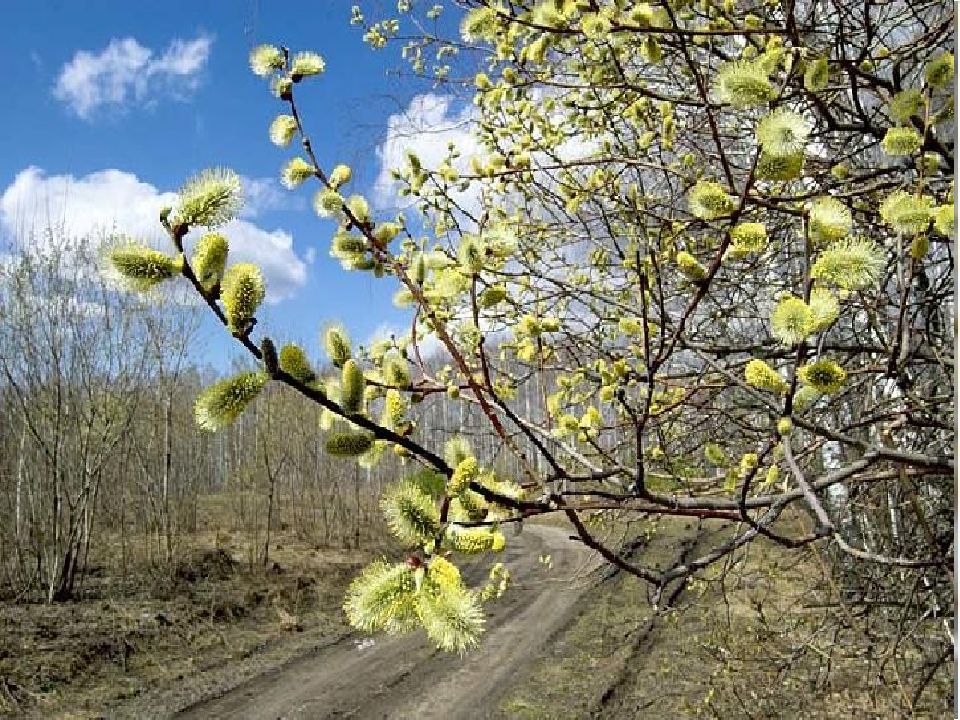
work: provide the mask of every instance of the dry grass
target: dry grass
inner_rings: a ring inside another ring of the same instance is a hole
[[[238,534],[210,527],[187,539],[172,566],[147,565],[143,553],[128,547],[128,572],[120,577],[118,540],[102,544],[78,601],[51,605],[40,603],[0,603],[0,716],[49,718],[123,716],[123,706],[134,698],[172,694],[190,700],[186,688],[192,684],[200,695],[218,674],[237,677],[239,664],[268,653],[278,656],[327,642],[347,634],[340,607],[344,591],[357,569],[381,551],[375,548],[360,550],[321,549],[288,533],[277,533],[271,543],[270,564],[267,570],[252,562],[254,545]]]
[[[501,716],[537,719],[610,717],[867,719],[904,717],[908,692],[899,686],[894,671],[881,676],[864,671],[867,644],[853,626],[839,632],[834,626],[836,608],[825,608],[833,593],[816,551],[790,552],[769,544],[755,544],[723,566],[719,565],[687,585],[673,610],[655,616],[644,582],[621,573],[585,595],[579,615],[553,643],[548,654],[501,704]],[[911,717],[948,717],[952,708],[951,665],[943,668]],[[665,522],[642,552],[644,563],[661,564],[674,555],[684,531],[682,524]]]

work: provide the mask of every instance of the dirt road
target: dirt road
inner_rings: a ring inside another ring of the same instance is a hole
[[[569,540],[566,529],[529,525],[519,537],[511,538],[502,560],[512,572],[513,581],[505,597],[488,605],[488,628],[480,646],[463,658],[434,650],[422,633],[407,637],[352,638],[316,652],[249,681],[222,696],[193,705],[175,716],[182,719],[247,718],[257,720],[343,718],[483,718],[491,714],[503,692],[522,675],[523,668],[537,657],[554,632],[563,627],[578,597],[590,586],[587,574],[594,564],[590,553],[583,546]],[[537,561],[539,555],[551,555],[552,570]]]

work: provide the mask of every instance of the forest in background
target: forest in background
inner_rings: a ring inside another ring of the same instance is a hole
[[[95,243],[73,242],[60,237],[40,252],[21,250],[0,269],[0,348],[0,410],[4,414],[0,432],[0,512],[9,522],[0,523],[1,592],[4,600],[61,601],[83,596],[87,568],[109,563],[110,574],[169,567],[197,548],[193,538],[200,530],[239,534],[251,567],[270,565],[270,533],[281,529],[321,548],[354,548],[385,543],[385,528],[378,504],[383,485],[419,465],[390,453],[382,464],[368,470],[326,453],[319,409],[282,387],[269,388],[243,417],[221,433],[204,432],[194,421],[195,398],[212,379],[197,351],[200,308],[158,295],[146,298],[124,293],[89,272],[99,261]],[[499,457],[493,436],[483,432],[478,410],[462,403],[445,403],[443,394],[431,394],[414,406],[413,415],[425,436],[438,446],[455,433],[465,434],[489,458]],[[533,383],[516,399],[529,411],[541,401]]]

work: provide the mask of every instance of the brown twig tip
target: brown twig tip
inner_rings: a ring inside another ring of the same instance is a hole
[[[263,362],[268,374],[275,379],[279,373],[279,365],[277,353],[275,345],[269,337],[264,337],[261,342],[261,349]]]

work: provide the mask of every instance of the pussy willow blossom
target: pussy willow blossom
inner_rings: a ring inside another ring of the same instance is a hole
[[[405,545],[412,546],[423,545],[430,542],[438,536],[441,529],[439,513],[433,498],[416,483],[407,478],[389,486],[384,492],[381,499],[381,507],[390,532]]]
[[[318,215],[325,218],[338,216],[342,213],[344,205],[344,199],[337,191],[330,188],[325,188],[317,192],[314,197],[313,204],[315,210]]]
[[[308,359],[304,350],[294,343],[288,343],[281,348],[278,357],[279,367],[285,372],[293,377],[299,382],[308,386],[317,380],[317,376]]]
[[[477,480],[479,475],[479,467],[476,458],[472,457],[468,457],[461,461],[455,468],[452,474],[447,487],[449,494],[454,495],[458,495],[469,487],[470,483]]]
[[[947,86],[953,78],[954,74],[954,55],[949,52],[942,52],[935,57],[924,67],[924,76],[927,84],[934,88],[942,88]]]
[[[688,193],[688,204],[691,214],[701,219],[709,220],[729,214],[735,207],[734,201],[727,193],[723,186],[718,183],[710,181],[698,181]]]
[[[352,172],[349,166],[342,164],[338,164],[331,172],[329,178],[330,185],[337,189],[350,182],[352,176]]]
[[[761,488],[767,488],[774,484],[780,478],[780,468],[776,465],[772,465],[766,470],[764,481],[761,486]]]
[[[354,457],[362,455],[372,447],[374,440],[373,436],[368,433],[359,431],[342,431],[328,435],[325,445],[326,451],[331,455],[339,457]]]
[[[254,47],[250,54],[249,59],[251,70],[257,75],[263,77],[268,76],[274,72],[283,68],[284,60],[282,52],[279,48],[266,44]]]
[[[885,266],[885,259],[879,246],[867,239],[844,239],[836,242],[827,249],[819,253],[811,271],[811,277],[828,283],[846,290],[862,289],[877,283]]]
[[[829,80],[829,65],[826,58],[818,58],[808,62],[804,75],[804,85],[807,90],[811,92],[818,92],[822,90],[826,87]]]
[[[462,522],[473,522],[485,519],[488,509],[487,505],[481,496],[472,491],[465,491],[451,500],[449,516],[452,520]]]
[[[804,157],[802,153],[785,156],[776,156],[762,151],[757,162],[756,173],[757,179],[771,181],[789,181],[798,178],[802,172]]]
[[[364,258],[367,245],[366,238],[361,235],[350,233],[341,228],[336,232],[331,241],[330,256],[341,261],[341,264],[348,268],[352,264]]]
[[[484,626],[484,617],[476,594],[462,587],[451,590],[439,588],[435,589],[426,584],[417,597],[417,614],[428,636],[443,650],[462,652],[477,645]]]
[[[739,465],[739,474],[742,479],[753,469],[757,467],[758,463],[758,457],[756,453],[745,453],[741,458]]]
[[[534,7],[532,17],[535,24],[557,29],[564,27],[568,24],[569,16],[572,11],[571,4],[555,4],[551,2],[545,2]]]
[[[238,263],[228,268],[224,274],[221,286],[221,298],[228,323],[228,329],[232,332],[239,332],[244,330],[265,298],[265,285],[259,267],[251,263]]]
[[[352,356],[352,350],[350,338],[345,329],[340,325],[332,325],[327,327],[323,334],[323,344],[328,357],[333,364],[338,367],[342,367]]]
[[[280,147],[287,147],[295,135],[297,130],[297,121],[292,115],[282,114],[276,117],[272,122],[269,129],[269,136],[272,143]]]
[[[762,360],[756,359],[752,359],[747,364],[744,369],[746,382],[750,385],[759,389],[767,390],[781,394],[787,392],[789,386],[779,373]]]
[[[831,197],[821,197],[812,202],[809,213],[809,228],[811,236],[822,242],[829,243],[845,237],[850,233],[852,226],[852,215],[850,211],[841,201]]]
[[[401,232],[402,228],[398,223],[390,222],[380,222],[375,228],[373,232],[374,238],[379,245],[384,246],[388,244]]]
[[[396,354],[391,354],[384,358],[382,365],[382,373],[385,383],[393,387],[404,388],[409,387],[411,380],[409,365],[405,359]]]
[[[294,57],[290,69],[291,75],[305,77],[320,74],[325,70],[325,62],[321,56],[315,52],[309,51],[297,52]]]
[[[846,381],[847,374],[837,363],[826,359],[822,359],[798,369],[798,376],[803,383],[821,393],[828,394],[836,393],[842,388]]]
[[[404,424],[407,409],[406,402],[401,394],[398,390],[391,388],[385,393],[381,419],[381,423],[388,428],[392,430],[397,430]]]
[[[918,132],[912,127],[891,127],[887,131],[881,144],[885,153],[892,156],[908,156],[912,155],[918,151],[922,144],[922,139]]]
[[[713,86],[713,91],[719,101],[730,105],[736,108],[748,108],[763,104],[772,99],[774,95],[774,90],[770,82],[766,69],[758,62],[738,60],[726,63],[718,70]]]
[[[811,290],[809,306],[811,313],[811,332],[819,332],[828,328],[838,319],[840,310],[837,298],[829,289],[822,287],[816,287]]]
[[[939,234],[952,239],[956,234],[956,216],[954,203],[950,203],[938,207],[934,213],[934,228]]]
[[[444,445],[444,459],[447,464],[452,467],[456,467],[461,462],[469,457],[473,456],[473,451],[469,441],[461,435],[457,435],[447,440]]]
[[[766,249],[768,242],[768,237],[766,228],[762,223],[751,222],[737,224],[731,231],[732,246],[736,251],[744,253],[749,252],[761,252]]]
[[[795,412],[801,412],[813,406],[822,395],[820,391],[815,388],[808,385],[803,385],[799,387],[794,395],[793,408]]]
[[[347,207],[354,219],[360,223],[366,223],[370,221],[371,215],[369,205],[365,198],[357,193],[349,197],[346,203]]]
[[[378,560],[365,567],[352,582],[347,592],[344,608],[348,620],[352,626],[363,631],[390,630],[389,622],[397,616],[412,613],[415,589],[414,570],[404,563],[388,563],[384,560]],[[401,628],[393,627],[395,632]]]
[[[772,334],[782,343],[789,346],[802,342],[812,330],[813,324],[813,315],[809,306],[801,299],[793,296],[789,296],[781,300],[773,311],[771,318]]]
[[[138,291],[146,291],[162,282],[179,275],[183,268],[183,256],[172,257],[148,247],[130,244],[111,249],[108,254],[108,259],[126,286]]]
[[[486,527],[465,527],[454,524],[449,524],[446,529],[443,540],[444,546],[454,551],[466,554],[477,554],[487,552],[499,552],[504,549],[506,541],[502,533]]]
[[[909,236],[925,231],[929,225],[932,217],[933,200],[926,196],[916,196],[901,190],[897,190],[887,197],[880,207],[880,215],[883,222],[900,235]]]
[[[699,281],[704,280],[707,276],[707,269],[700,263],[689,253],[685,251],[677,252],[676,260],[677,266],[681,273],[693,281]]]
[[[461,35],[466,42],[474,42],[492,38],[498,29],[497,12],[493,7],[481,6],[472,9],[465,14],[460,26]]]
[[[362,370],[355,360],[349,359],[343,365],[341,376],[341,405],[347,413],[359,413],[362,409],[364,398],[365,378]]]
[[[461,240],[458,247],[458,258],[461,268],[465,273],[473,275],[478,273],[484,268],[486,250],[485,245],[479,237],[472,235],[464,235]]]
[[[482,309],[488,309],[494,307],[502,302],[508,297],[508,293],[506,287],[502,285],[493,285],[482,291],[477,301]]]
[[[276,76],[271,79],[270,86],[271,93],[278,99],[284,99],[290,96],[294,82],[287,76]]]
[[[220,381],[201,392],[195,403],[195,418],[199,427],[209,431],[218,431],[233,423],[256,397],[270,378],[265,372],[256,371],[242,373]]]
[[[893,119],[899,123],[908,123],[911,117],[919,113],[923,102],[923,94],[918,88],[908,88],[894,95],[890,102],[889,107],[890,113]]]
[[[427,580],[433,583],[440,589],[445,590],[456,589],[462,587],[462,579],[461,574],[457,566],[442,556],[434,556],[430,561],[427,571]]]
[[[284,167],[281,173],[281,181],[283,185],[289,189],[294,189],[316,174],[316,168],[300,157],[295,157],[288,162]]]
[[[176,216],[178,222],[191,226],[219,227],[235,217],[243,204],[241,182],[239,176],[231,170],[223,168],[205,170],[187,181],[178,192],[179,200]]]
[[[618,329],[622,334],[630,336],[640,336],[643,332],[643,323],[641,318],[627,316],[629,317],[623,317],[618,320]]]
[[[811,124],[799,114],[788,110],[777,110],[765,116],[757,126],[757,139],[764,152],[777,157],[791,156],[803,152],[811,130]]]
[[[198,240],[191,259],[191,265],[198,280],[205,290],[209,291],[222,280],[229,249],[229,244],[226,237],[217,233],[207,233]]]

